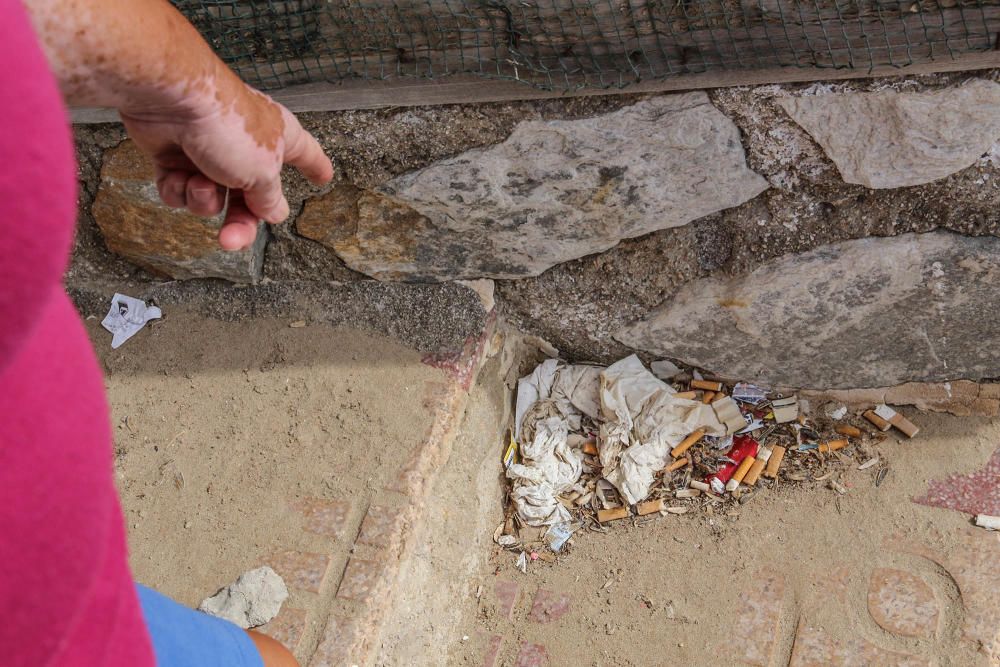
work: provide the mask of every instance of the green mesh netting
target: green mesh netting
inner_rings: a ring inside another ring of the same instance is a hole
[[[903,66],[997,48],[1000,29],[1000,0],[507,0],[388,0],[384,2],[347,0],[174,0],[220,54],[247,82],[266,90],[307,82],[404,77],[436,78],[459,73],[520,81],[553,90],[625,86],[631,83],[705,71],[786,67],[870,69],[879,66]]]

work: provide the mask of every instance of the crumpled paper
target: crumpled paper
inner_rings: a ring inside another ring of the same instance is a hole
[[[111,349],[116,349],[140,330],[152,319],[158,319],[162,317],[162,310],[155,306],[147,306],[142,300],[117,293],[113,296],[110,310],[101,323],[104,328],[113,334]]]
[[[581,426],[581,414],[596,419],[600,414],[599,377],[602,371],[601,367],[585,365],[565,365],[554,358],[541,363],[531,374],[519,379],[515,410],[515,440],[521,441],[522,428],[528,427],[527,439],[533,438],[530,430],[533,421],[557,414],[567,419],[569,431],[578,431]]]
[[[647,498],[657,472],[668,465],[671,450],[693,431],[703,428],[708,436],[726,436],[727,430],[712,407],[695,400],[677,398],[675,390],[646,369],[635,354],[605,368],[586,365],[566,365],[555,359],[546,360],[519,381],[515,412],[515,436],[521,447],[524,465],[510,465],[507,475],[515,482],[512,497],[521,518],[531,526],[549,525],[570,520],[570,514],[559,502],[557,496],[577,483],[582,471],[582,453],[567,446],[567,434],[580,430],[582,417],[586,416],[599,425],[598,449],[603,475],[630,505]]]
[[[571,521],[572,517],[558,499],[558,494],[571,488],[582,474],[582,453],[569,447],[567,443],[568,429],[566,420],[560,417],[549,417],[534,424],[534,440],[522,444],[520,449],[523,463],[509,465],[506,475],[514,482],[511,496],[519,515],[528,525],[537,526],[557,524]]]
[[[608,367],[601,375],[601,395],[602,413],[606,420],[602,427],[598,445],[604,477],[613,484],[629,505],[640,502],[648,496],[656,472],[665,468],[670,458],[670,450],[696,429],[704,428],[707,435],[720,436],[726,434],[726,429],[719,421],[711,407],[690,399],[676,398],[674,389],[657,378],[645,368],[637,356],[632,355]]]

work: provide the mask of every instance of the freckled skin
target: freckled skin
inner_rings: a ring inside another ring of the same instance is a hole
[[[290,212],[278,178],[283,164],[290,163],[316,184],[332,179],[332,165],[313,137],[303,130],[293,115],[267,96],[245,85],[212,51],[189,22],[165,0],[24,0],[44,49],[69,105],[116,107],[130,135],[156,166],[158,191],[165,204],[208,216],[217,214],[226,206],[225,220],[219,239],[223,249],[241,249],[253,243],[257,221],[282,222]]]

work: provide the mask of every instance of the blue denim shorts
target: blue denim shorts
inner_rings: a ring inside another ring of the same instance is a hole
[[[232,623],[183,606],[163,595],[141,585],[136,585],[144,618],[152,640],[157,667],[263,667],[263,661],[253,642],[244,630]]]

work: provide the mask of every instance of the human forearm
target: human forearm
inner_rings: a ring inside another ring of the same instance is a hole
[[[50,63],[68,102],[73,105],[114,107],[133,114],[172,112],[181,113],[193,107],[203,114],[203,107],[233,101],[242,91],[242,84],[219,59],[190,23],[166,0],[24,0]]]
[[[72,104],[116,107],[131,138],[153,160],[160,197],[169,207],[184,207],[200,215],[212,216],[227,210],[219,241],[225,249],[240,249],[254,241],[258,219],[279,223],[290,214],[279,176],[283,164],[291,164],[317,184],[331,180],[333,167],[314,138],[304,131],[295,116],[265,95],[247,86],[216,56],[190,23],[165,0],[24,0],[66,99]]]

